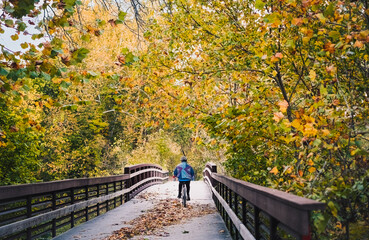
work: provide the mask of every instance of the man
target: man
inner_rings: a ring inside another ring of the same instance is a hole
[[[179,187],[178,198],[182,198],[181,197],[182,188],[183,184],[186,184],[187,192],[187,200],[190,200],[190,181],[193,180],[194,180],[194,171],[192,167],[187,163],[187,158],[184,156],[182,156],[181,159],[181,163],[177,165],[174,171],[174,177],[177,177],[179,182]]]

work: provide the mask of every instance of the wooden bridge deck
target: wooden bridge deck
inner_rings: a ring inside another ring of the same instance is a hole
[[[147,210],[152,209],[160,200],[167,199],[175,199],[177,192],[177,188],[178,182],[171,181],[164,184],[156,185],[147,189],[131,200],[119,207],[74,228],[54,238],[56,240],[98,240],[103,239],[109,236],[115,231],[125,227],[130,227],[127,222],[146,214]],[[175,225],[164,227],[161,231],[166,234],[162,236],[153,235],[149,236],[136,236],[132,239],[147,239],[154,240],[164,239],[168,240],[175,239],[187,239],[196,240],[211,239],[215,240],[226,239],[232,239],[219,213],[216,212],[198,217],[193,217],[187,218]],[[190,205],[209,204],[215,211],[215,206],[211,197],[211,193],[207,185],[201,181],[191,182],[191,198]]]

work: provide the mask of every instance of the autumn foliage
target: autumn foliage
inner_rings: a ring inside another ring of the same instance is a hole
[[[0,184],[10,184],[79,177],[97,176],[120,173],[125,164],[156,158],[170,169],[183,149],[191,156],[198,170],[208,160],[222,162],[226,172],[237,178],[321,201],[327,204],[326,211],[312,214],[316,239],[348,239],[353,233],[350,228],[368,224],[369,152],[369,10],[367,1],[279,0],[216,1],[190,0],[154,1],[150,6],[140,3],[124,12],[120,1],[95,1],[65,0],[37,2],[32,0],[22,1],[2,1],[1,33],[14,32],[8,41],[18,41],[24,35],[32,38],[20,44],[20,50],[13,50],[9,44],[1,43],[0,82]],[[37,26],[43,31],[31,34],[30,26]]]

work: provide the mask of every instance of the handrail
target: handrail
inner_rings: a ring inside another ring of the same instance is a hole
[[[302,239],[306,240],[311,239],[310,226],[310,212],[316,210],[321,210],[325,208],[325,204],[310,199],[304,198],[288,193],[250,183],[216,173],[216,165],[211,163],[207,163],[204,172],[204,179],[210,186],[213,193],[213,197],[219,210],[221,211],[223,217],[228,221],[227,226],[232,234],[241,239],[282,239],[288,235],[293,236],[298,239]],[[248,232],[244,231],[244,227],[248,229]],[[250,231],[253,237],[249,235]],[[240,220],[242,223],[240,227]],[[237,216],[237,219],[233,216]]]
[[[163,172],[160,166],[152,164],[141,164],[125,168],[124,175],[94,178],[72,179],[42,183],[5,186],[0,186],[0,239],[36,239],[40,237],[53,237],[62,232],[79,224],[106,212],[124,203],[149,186],[160,183],[168,179],[168,172]]]

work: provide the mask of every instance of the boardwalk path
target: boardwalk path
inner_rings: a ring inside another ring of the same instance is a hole
[[[110,235],[116,230],[130,225],[125,225],[124,222],[127,222],[145,213],[145,211],[153,207],[155,203],[162,199],[174,198],[177,194],[177,188],[178,182],[168,182],[164,184],[152,186],[130,201],[117,208],[110,211],[86,223],[76,227],[57,237],[53,240],[100,240]],[[169,234],[165,237],[151,236],[140,236],[133,239],[166,240],[188,239],[195,240],[203,240],[210,239],[212,240],[231,239],[231,238],[222,219],[218,213],[214,213],[199,217],[186,220],[177,225],[168,226],[163,230]],[[190,203],[207,204],[215,205],[212,200],[210,191],[205,183],[201,181],[191,182],[191,199]],[[156,199],[146,199],[139,196],[146,194],[152,194]]]

